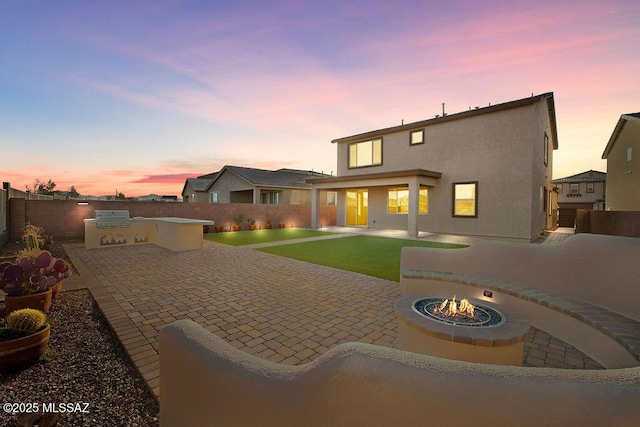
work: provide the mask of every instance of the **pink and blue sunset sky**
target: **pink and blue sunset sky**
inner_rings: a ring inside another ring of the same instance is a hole
[[[38,179],[55,181],[60,191],[74,185],[81,194],[180,194],[185,178],[217,171],[225,164],[273,169],[284,167],[330,172],[336,170],[336,150],[332,139],[432,117],[441,113],[443,101],[449,114],[551,91],[555,94],[560,149],[554,152],[554,179],[593,169],[607,171],[601,155],[620,114],[640,111],[640,3],[632,0],[592,1],[322,1],[75,1],[55,2],[0,0],[0,179],[21,190]]]

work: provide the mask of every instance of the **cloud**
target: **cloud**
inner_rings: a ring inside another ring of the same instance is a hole
[[[188,173],[181,173],[177,174],[167,174],[151,175],[147,175],[142,178],[137,179],[130,182],[136,184],[142,183],[151,184],[183,184],[187,178],[193,178],[195,175]],[[202,175],[204,174],[198,174],[196,176]]]

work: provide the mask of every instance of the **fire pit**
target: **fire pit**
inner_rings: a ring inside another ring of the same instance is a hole
[[[417,301],[414,305],[414,309],[420,314],[430,317],[435,320],[458,326],[481,327],[493,326],[502,324],[504,317],[500,312],[487,306],[475,306],[466,299],[462,299],[458,305],[455,295],[452,300],[439,298],[428,298]]]
[[[523,346],[530,328],[528,321],[518,313],[503,307],[499,309],[488,302],[470,299],[462,299],[458,302],[455,296],[451,297],[436,295],[430,295],[425,297],[405,296],[396,300],[395,309],[398,320],[398,348],[404,350],[446,358],[481,363],[521,366]]]

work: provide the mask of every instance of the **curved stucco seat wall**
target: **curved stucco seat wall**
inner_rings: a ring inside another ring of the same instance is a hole
[[[522,368],[477,364],[442,359],[360,343],[342,344],[332,349],[313,362],[299,366],[287,366],[261,359],[238,350],[190,320],[180,320],[164,328],[160,335],[160,368],[161,406],[160,421],[162,426],[202,426],[206,425],[265,426],[300,425],[323,426],[378,426],[401,425],[498,425],[521,426],[556,425],[636,425],[640,415],[640,368],[597,371]]]

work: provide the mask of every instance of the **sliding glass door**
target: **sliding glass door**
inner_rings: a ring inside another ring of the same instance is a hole
[[[367,226],[368,222],[368,190],[350,190],[346,191],[346,226]]]

